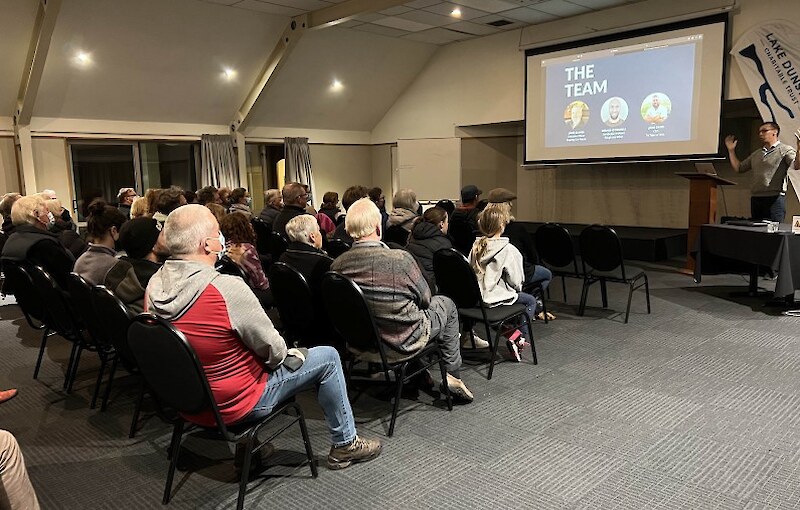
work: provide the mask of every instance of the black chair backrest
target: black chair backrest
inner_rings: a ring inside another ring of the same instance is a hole
[[[29,270],[29,274],[35,288],[39,294],[40,298],[47,308],[47,314],[53,323],[48,325],[57,331],[59,335],[69,338],[73,338],[80,334],[80,327],[76,315],[70,305],[65,294],[60,288],[52,277],[40,266],[32,266]]]
[[[101,317],[96,310],[92,298],[92,285],[87,282],[81,275],[73,272],[68,275],[67,279],[69,295],[71,299],[71,307],[78,315],[89,334],[93,342],[99,345],[109,345],[111,341],[100,323]]]
[[[439,293],[451,298],[459,308],[473,308],[482,306],[482,298],[476,275],[466,258],[453,247],[435,252],[433,258],[434,272]]]
[[[143,313],[134,318],[128,332],[128,344],[132,354],[148,387],[155,395],[161,405],[172,408],[179,413],[193,415],[211,409],[221,430],[226,432],[201,365],[194,351],[183,334],[174,328],[169,322],[148,313]]]
[[[453,246],[464,255],[468,255],[473,245],[476,238],[476,234],[473,229],[472,225],[466,221],[454,221],[449,224],[448,233],[453,240]]]
[[[406,229],[399,225],[394,225],[386,228],[383,237],[383,241],[388,244],[389,243],[395,243],[402,247],[406,246],[409,234],[409,233]]]
[[[254,217],[251,221],[253,227],[256,235],[256,248],[259,254],[265,254],[269,253],[268,248],[269,236],[272,231],[271,226],[258,217]]]
[[[37,291],[34,287],[30,274],[30,266],[8,260],[3,260],[2,265],[5,279],[4,284],[4,293],[7,288],[9,292],[14,294],[16,300],[26,317],[31,327],[37,327],[30,319],[34,319],[39,322],[43,323],[47,323],[47,315],[46,308]]]
[[[331,239],[327,241],[326,250],[328,254],[331,258],[336,258],[340,255],[346,252],[350,249],[351,245],[345,241],[341,239]]]
[[[534,236],[536,250],[542,262],[551,267],[571,269],[577,273],[578,269],[572,237],[568,230],[564,227],[556,223],[546,223],[537,229]]]
[[[298,340],[306,346],[318,339],[308,337],[315,331],[314,323],[315,311],[314,298],[305,277],[293,267],[281,262],[276,262],[270,267],[269,274],[270,288],[283,325],[286,331],[286,335],[292,341]]]
[[[107,288],[103,286],[96,286],[91,289],[91,297],[92,303],[100,319],[100,326],[109,342],[114,346],[115,350],[128,360],[133,360],[132,355],[128,349],[127,340],[128,330],[132,320],[131,313],[122,301]]]
[[[348,346],[360,352],[380,352],[382,360],[386,365],[386,356],[385,347],[377,331],[372,313],[361,289],[350,279],[336,272],[328,272],[323,278],[321,285],[323,303],[333,326]]]
[[[241,278],[246,281],[247,281],[246,275],[243,269],[229,258],[226,256],[224,256],[216,263],[215,268],[219,273],[229,275],[236,276]]]
[[[276,263],[288,246],[286,239],[278,233],[271,230],[267,238],[266,253],[270,255],[272,261]]]
[[[622,268],[622,278],[625,279],[622,248],[621,242],[617,234],[613,228],[602,225],[595,224],[584,228],[579,237],[580,250],[584,268],[588,267],[601,271],[612,271],[618,267]]]

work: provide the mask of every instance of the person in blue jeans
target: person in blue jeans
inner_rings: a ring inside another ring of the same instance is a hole
[[[164,225],[165,242],[172,257],[151,278],[147,289],[145,310],[169,321],[184,334],[201,363],[222,419],[228,425],[257,419],[271,413],[275,406],[302,391],[316,387],[319,401],[330,429],[332,445],[327,461],[329,469],[344,469],[353,463],[371,460],[381,453],[381,443],[377,440],[360,438],[357,434],[339,355],[333,347],[324,346],[307,349],[289,349],[250,289],[241,278],[217,273],[213,265],[225,251],[225,242],[216,219],[207,207],[187,204],[171,212]],[[203,426],[214,426],[214,414],[207,410],[199,414],[182,416],[188,421]]]

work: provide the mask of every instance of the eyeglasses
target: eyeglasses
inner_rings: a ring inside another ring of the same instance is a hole
[[[774,131],[776,129],[772,128],[763,128],[758,130],[759,133],[765,133],[770,131]]]

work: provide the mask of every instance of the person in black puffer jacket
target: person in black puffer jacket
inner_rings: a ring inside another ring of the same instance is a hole
[[[415,258],[431,290],[435,294],[437,289],[433,267],[433,256],[436,251],[453,247],[451,239],[447,236],[448,224],[448,215],[446,210],[438,207],[432,207],[414,221],[406,248]]]

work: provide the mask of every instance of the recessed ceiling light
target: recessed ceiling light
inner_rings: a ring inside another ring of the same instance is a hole
[[[236,76],[236,71],[230,68],[225,68],[223,72],[223,75],[226,80],[233,80]]]
[[[330,85],[330,89],[333,91],[337,91],[342,90],[344,86],[340,80],[336,79],[334,79]]]
[[[456,17],[461,17],[462,13],[460,9],[461,8],[454,8],[451,12],[451,16]]]
[[[73,60],[75,64],[81,67],[88,67],[92,62],[91,55],[83,51],[78,51],[75,55]]]

